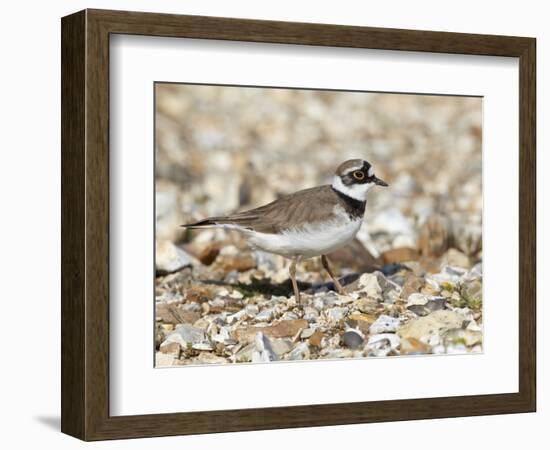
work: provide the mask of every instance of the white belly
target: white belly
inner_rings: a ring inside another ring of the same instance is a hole
[[[281,234],[272,234],[253,232],[249,231],[245,232],[251,245],[267,252],[278,254],[287,257],[301,256],[307,258],[329,253],[344,245],[354,238],[361,226],[363,220],[360,219],[352,221],[333,221],[323,224],[308,225],[297,229],[288,230]]]

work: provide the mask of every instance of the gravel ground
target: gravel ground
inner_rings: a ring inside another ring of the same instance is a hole
[[[481,127],[481,98],[173,85],[157,85],[156,182],[156,366],[253,362],[482,352]],[[346,295],[337,294],[317,258],[302,261],[298,267],[298,282],[303,293],[300,305],[295,302],[287,270],[288,260],[250,249],[238,233],[221,230],[184,230],[178,225],[212,215],[223,214],[262,205],[286,193],[329,182],[334,169],[344,160],[358,157],[367,159],[390,187],[370,191],[364,223],[355,241],[329,256],[346,289]]]

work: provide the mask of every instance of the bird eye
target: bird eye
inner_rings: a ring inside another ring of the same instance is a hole
[[[360,171],[356,171],[354,172],[353,173],[353,177],[358,180],[362,180],[366,177],[365,176],[364,172]]]

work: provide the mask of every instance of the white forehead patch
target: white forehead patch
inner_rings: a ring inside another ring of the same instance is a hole
[[[356,170],[358,170],[362,169],[363,165],[362,163],[361,163],[356,166],[353,166],[348,169],[345,173],[346,175]]]
[[[368,170],[368,176],[371,177],[374,175],[374,169],[372,165],[371,165]]]

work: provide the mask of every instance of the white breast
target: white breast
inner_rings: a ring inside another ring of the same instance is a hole
[[[361,226],[362,222],[361,218],[352,221],[346,218],[339,217],[323,223],[310,224],[297,228],[286,230],[282,233],[278,234],[271,234],[248,231],[246,233],[249,239],[251,245],[268,252],[278,254],[287,257],[301,256],[307,258],[329,253],[344,245],[354,238]]]

